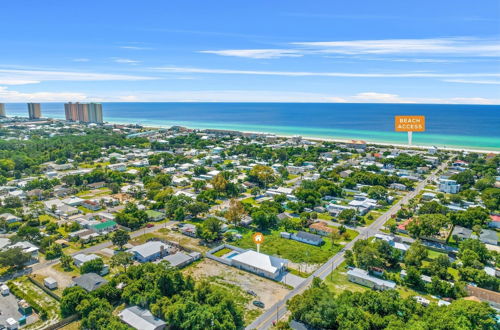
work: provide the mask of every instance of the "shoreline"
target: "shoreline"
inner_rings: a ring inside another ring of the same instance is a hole
[[[400,144],[388,142],[380,142],[364,140],[367,145],[390,146],[409,149],[427,149],[435,147],[439,150],[454,151],[463,151],[488,154],[489,153],[500,154],[500,151],[493,150],[487,149],[474,149],[466,147],[460,147],[456,146],[450,147],[433,146],[425,145],[414,145]],[[358,139],[343,139],[319,137],[297,134],[278,134],[270,132],[248,131],[242,131],[234,130],[235,132],[239,132],[245,134],[257,134],[261,135],[266,134],[273,135],[279,138],[290,138],[294,136],[294,135],[298,135],[305,139],[316,141],[333,142],[344,143],[348,143],[352,140],[360,140]],[[160,129],[173,127],[167,125],[161,126],[140,125],[144,128],[153,129]],[[204,129],[198,128],[181,126],[189,129],[205,131],[207,129],[205,127]],[[212,128],[212,130],[230,131],[232,130],[228,130]],[[128,125],[131,123],[117,123],[123,125]],[[115,124],[113,123],[109,122],[111,124]]]
[[[107,121],[103,124],[122,125],[132,125],[137,124],[146,129],[162,129],[169,128],[173,126],[181,126],[190,129],[203,131],[208,129],[209,130],[232,131],[247,134],[273,135],[279,138],[289,138],[298,135],[306,139],[314,141],[319,141],[343,143],[348,143],[352,140],[361,140],[365,141],[367,145],[386,146],[391,146],[400,148],[425,150],[434,147],[440,150],[459,152],[470,152],[486,154],[491,153],[500,154],[500,150],[484,149],[477,149],[473,147],[461,146],[420,145],[414,144],[411,145],[391,142],[375,141],[362,138],[332,138],[299,134],[287,134],[262,131],[248,131],[244,130],[198,127],[188,126],[180,124],[173,125],[149,124],[142,124],[118,121]],[[60,118],[41,118],[45,120],[60,121],[65,122],[65,120]],[[26,117],[20,117],[16,117],[25,119]]]

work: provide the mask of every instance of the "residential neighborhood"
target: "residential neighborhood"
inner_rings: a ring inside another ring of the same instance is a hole
[[[500,155],[493,154],[373,145],[360,140],[343,143],[302,138],[209,129],[197,130],[176,126],[166,129],[150,129],[135,125],[87,125],[54,120],[44,123],[4,123],[1,130],[4,138],[18,154],[5,147],[0,150],[0,230],[1,282],[7,287],[0,301],[3,326],[13,320],[20,326],[40,329],[55,324],[84,326],[92,321],[82,311],[95,315],[99,309],[108,311],[115,329],[163,329],[179,323],[170,310],[175,299],[187,299],[187,291],[208,290],[220,303],[230,298],[239,313],[227,315],[240,328],[270,328],[276,310],[279,320],[290,310],[293,317],[298,298],[315,288],[315,278],[323,280],[324,290],[363,292],[374,290],[389,294],[393,292],[422,306],[445,305],[471,297],[497,310],[500,280],[497,266],[500,213]],[[13,312],[20,301],[32,307],[25,313]],[[153,278],[155,289],[162,294],[156,297],[147,283]],[[257,245],[252,238],[259,232],[264,241]],[[208,308],[206,302],[192,300],[200,308]],[[60,138],[69,148],[61,150]]]

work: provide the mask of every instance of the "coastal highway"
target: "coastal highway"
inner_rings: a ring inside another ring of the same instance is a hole
[[[246,328],[247,330],[256,329],[268,329],[288,312],[286,302],[297,294],[300,294],[308,288],[314,277],[318,277],[323,280],[344,261],[345,251],[353,248],[355,242],[360,239],[365,239],[375,235],[383,226],[391,216],[396,214],[401,208],[405,204],[411,199],[418,195],[425,186],[436,179],[437,173],[445,168],[449,164],[445,162],[436,169],[424,180],[418,183],[415,189],[409,192],[386,212],[379,217],[370,225],[360,230],[360,234],[354,239],[345,245],[343,249],[335,255],[319,268],[298,286],[291,291],[281,300],[267,310]]]
[[[149,228],[145,227],[136,231],[129,233],[131,238],[134,238],[145,234],[150,233],[170,225],[175,223],[172,221],[169,222],[157,224]],[[81,253],[87,254],[96,252],[105,248],[112,246],[112,242],[109,240],[102,243],[83,249],[71,254],[71,257]],[[35,264],[30,267],[32,272],[36,271],[55,264],[59,262],[59,258],[57,259],[49,260],[39,263]]]

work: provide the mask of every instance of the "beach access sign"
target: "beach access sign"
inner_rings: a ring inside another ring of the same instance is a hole
[[[412,132],[425,132],[425,116],[395,116],[395,132],[408,132],[408,144],[411,145],[412,143]]]
[[[425,130],[425,116],[395,116],[395,131],[400,132],[424,132]]]

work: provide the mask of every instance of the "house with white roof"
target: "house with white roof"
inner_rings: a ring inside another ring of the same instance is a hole
[[[365,270],[357,268],[352,268],[347,273],[349,281],[378,290],[385,291],[383,290],[393,289],[396,287],[396,283],[392,281],[385,280],[371,275]]]
[[[2,213],[4,214],[0,214],[0,218],[4,218],[7,223],[11,223],[20,222],[22,220],[21,218],[10,213]]]
[[[247,250],[247,251],[240,253],[235,256],[231,258],[231,262],[232,266],[248,271],[261,276],[275,280],[286,271],[286,267],[288,263],[288,260],[284,259],[257,252],[252,250]]]
[[[156,259],[161,258],[168,255],[172,249],[171,246],[159,241],[150,241],[143,244],[134,247],[128,250],[133,254],[135,259],[142,263],[150,261],[154,261]]]
[[[166,323],[162,320],[152,315],[152,314],[149,310],[140,308],[139,306],[132,306],[121,311],[118,315],[121,321],[135,329],[142,330],[160,330],[165,329]]]

